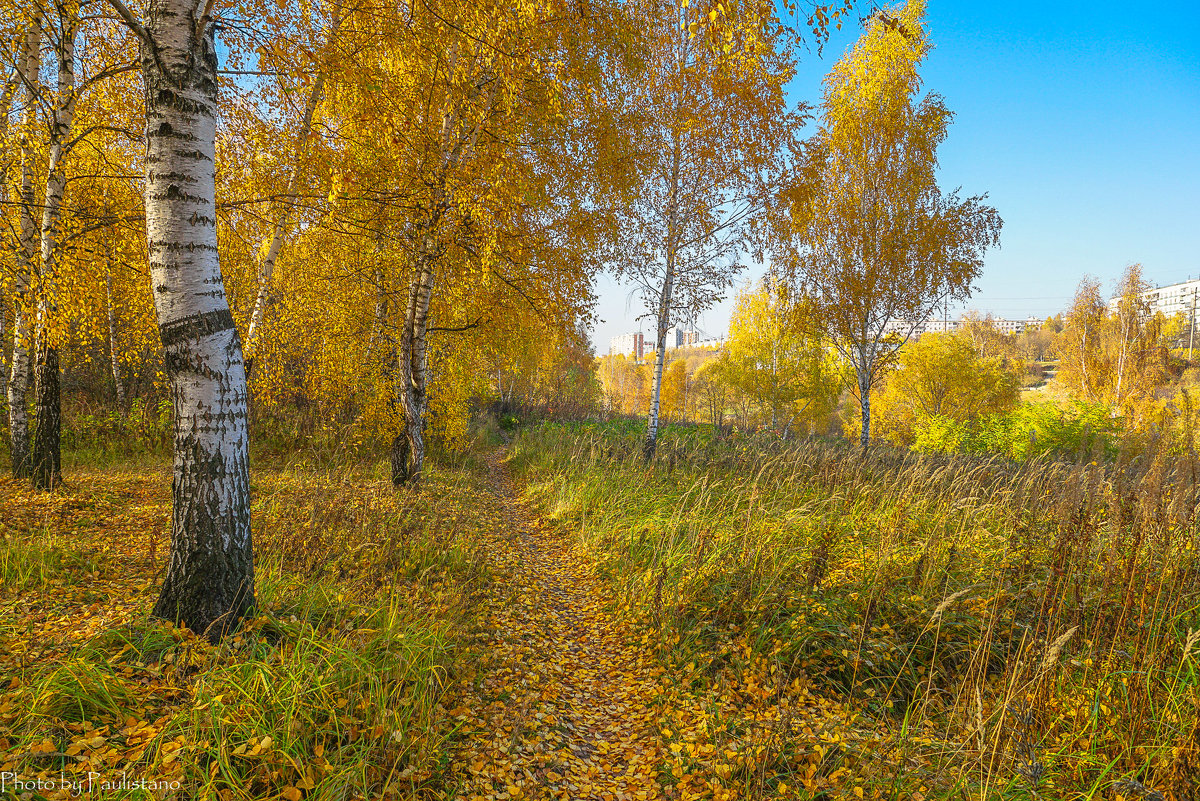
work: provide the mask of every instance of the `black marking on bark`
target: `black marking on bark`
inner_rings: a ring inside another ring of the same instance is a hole
[[[150,180],[152,184],[156,184],[165,182],[188,183],[196,183],[197,180],[193,174],[189,172],[181,172],[173,171],[171,172],[156,172],[152,174]]]
[[[225,308],[190,316],[164,324],[159,326],[160,336],[164,348],[169,348],[182,342],[192,340],[198,340],[216,333],[236,328],[229,308]]]
[[[178,201],[192,203],[196,205],[203,205],[203,198],[199,196],[180,191],[177,186],[173,185],[166,193],[158,192],[152,192],[148,193],[148,197],[157,200]]]
[[[212,116],[207,104],[184,96],[169,88],[161,87],[157,89],[154,107],[165,107],[186,114],[195,114],[207,116]]]

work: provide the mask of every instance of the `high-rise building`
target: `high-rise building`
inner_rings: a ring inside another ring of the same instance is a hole
[[[640,359],[644,357],[646,343],[644,335],[640,332],[619,335],[610,339],[610,355],[622,354],[635,359]]]

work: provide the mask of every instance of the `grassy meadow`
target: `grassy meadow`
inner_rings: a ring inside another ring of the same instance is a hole
[[[657,777],[648,799],[739,799],[1195,799],[1200,775],[1200,568],[1197,552],[1197,464],[1195,458],[1147,454],[1081,463],[917,454],[876,445],[867,455],[843,442],[714,436],[703,427],[667,427],[654,465],[640,460],[640,425],[612,422],[521,425],[505,451],[525,501],[611,591],[613,611],[663,668],[649,716],[657,721]],[[115,449],[74,434],[61,489],[37,494],[23,482],[0,480],[0,771],[83,782],[91,770],[143,785],[105,790],[94,798],[264,799],[459,798],[467,757],[466,707],[488,663],[490,613],[508,602],[496,581],[508,568],[505,524],[486,464],[502,438],[490,423],[464,456],[440,455],[419,487],[393,491],[383,463],[337,450],[262,449],[252,473],[259,612],[219,646],[149,617],[168,550],[171,469],[152,437]],[[480,798],[541,798],[534,780]],[[66,798],[62,789],[16,798]]]
[[[877,446],[866,456],[847,443],[718,440],[696,428],[669,431],[653,467],[639,461],[639,428],[617,425],[545,425],[524,431],[512,446],[513,460],[537,509],[574,535],[618,591],[628,613],[658,630],[657,645],[678,679],[662,733],[671,742],[662,778],[701,797],[1028,799],[1196,798],[1200,779],[1200,567],[1197,555],[1197,459],[1146,455],[1105,464],[925,456]]]
[[[98,450],[81,445],[68,454],[65,485],[53,494],[35,493],[24,483],[0,477],[0,708],[0,772],[55,781],[55,789],[18,793],[10,781],[3,798],[69,798],[60,777],[96,799],[439,798],[446,785],[455,720],[444,713],[456,683],[472,669],[469,642],[477,629],[490,579],[483,540],[497,532],[482,493],[482,470],[469,460],[439,459],[421,489],[396,493],[381,466],[344,458],[333,463],[302,456],[286,461],[265,454],[255,462],[252,481],[258,615],[215,647],[192,633],[149,618],[168,552],[171,474],[169,460],[148,451]],[[86,787],[89,771],[112,783],[125,776],[129,787]]]

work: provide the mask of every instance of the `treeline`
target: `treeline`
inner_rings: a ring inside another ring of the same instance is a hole
[[[179,10],[190,19],[180,64],[167,63],[155,8],[132,8],[117,0],[54,5],[5,0],[0,3],[0,197],[4,236],[0,246],[0,335],[8,443],[18,476],[37,472],[42,486],[59,480],[54,427],[58,375],[74,400],[126,411],[140,398],[151,407],[171,392],[171,367],[161,347],[167,304],[156,246],[209,254],[204,271],[171,279],[224,290],[202,313],[228,314],[241,345],[254,414],[302,408],[306,432],[324,429],[391,448],[397,483],[419,474],[428,435],[453,446],[463,440],[470,398],[594,393],[583,375],[594,273],[607,266],[644,282],[661,301],[663,323],[684,305],[708,302],[728,279],[710,265],[744,245],[749,223],[772,198],[801,121],[783,95],[802,39],[818,42],[849,10],[844,2],[778,12],[774,5],[660,2],[517,5],[442,1],[416,6],[338,0],[220,3]],[[151,197],[176,204],[186,227],[204,229],[200,239],[161,225]],[[160,80],[186,84],[195,95],[184,98]],[[726,215],[734,197],[744,202],[736,221]]]
[[[970,312],[951,333],[928,333],[905,342],[891,336],[873,405],[876,434],[889,442],[927,452],[989,452],[1021,459],[1046,452],[1062,456],[1113,457],[1122,449],[1140,450],[1152,442],[1178,450],[1195,446],[1195,389],[1200,382],[1193,322],[1185,312],[1170,318],[1152,312],[1140,265],[1130,265],[1116,286],[1113,301],[1106,301],[1096,278],[1083,278],[1071,308],[1017,334],[1003,332],[990,317]],[[768,430],[785,438],[800,434],[843,436],[857,427],[863,413],[853,390],[854,371],[810,318],[812,306],[790,295],[778,279],[770,276],[739,291],[726,344],[718,349],[682,349],[669,353],[663,387],[663,415],[671,420],[750,430]],[[599,359],[605,410],[620,414],[646,414],[651,383],[650,366],[619,355]]]

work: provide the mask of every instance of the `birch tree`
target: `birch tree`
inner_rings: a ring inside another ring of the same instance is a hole
[[[678,3],[659,0],[631,3],[631,12],[646,35],[645,67],[622,78],[642,116],[632,135],[643,163],[640,189],[623,220],[621,255],[615,269],[637,285],[654,326],[655,356],[643,454],[649,460],[656,451],[667,332],[674,325],[688,322],[721,298],[742,266],[742,250],[754,215],[764,206],[785,136],[800,120],[788,110],[783,87],[794,71],[771,9],[750,7],[739,17],[719,2]]]
[[[1059,367],[1057,380],[1074,396],[1085,401],[1112,405],[1136,426],[1155,401],[1155,392],[1168,378],[1168,351],[1163,341],[1161,320],[1151,315],[1146,293],[1151,288],[1142,278],[1140,264],[1128,266],[1117,286],[1113,307],[1109,308],[1102,297],[1098,280],[1088,275],[1080,281],[1058,344]]]
[[[60,227],[67,175],[64,162],[70,151],[77,99],[76,48],[80,9],[77,0],[67,0],[56,5],[49,32],[56,64],[57,84],[50,103],[47,170],[40,227],[40,253],[37,313],[38,340],[35,379],[37,413],[32,452],[32,479],[35,487],[46,490],[55,486],[61,481],[60,435],[61,423],[61,401],[59,385],[59,361],[57,341],[57,285],[60,256]]]
[[[1117,286],[1116,305],[1111,323],[1111,340],[1109,361],[1113,364],[1110,399],[1117,407],[1131,410],[1145,400],[1166,377],[1166,353],[1162,341],[1162,324],[1151,312],[1150,303],[1146,295],[1153,287],[1143,279],[1141,264],[1133,264],[1126,268]]]
[[[231,32],[227,42],[239,52],[256,52],[260,78],[249,85],[237,100],[237,122],[228,126],[223,142],[225,167],[218,176],[219,190],[225,189],[244,203],[226,221],[234,238],[250,239],[253,281],[247,292],[253,300],[243,322],[245,332],[244,353],[247,373],[251,378],[273,305],[278,268],[286,246],[300,227],[313,225],[318,217],[308,212],[316,196],[328,193],[328,151],[323,148],[319,131],[330,77],[344,71],[342,48],[344,14],[340,0],[310,5],[281,7],[270,1],[250,6],[247,13],[257,16],[262,29]],[[227,276],[232,262],[232,281],[238,281],[238,258],[226,251]]]
[[[146,101],[146,141],[145,210],[152,288],[174,411],[174,467],[171,551],[167,573],[153,613],[216,639],[235,625],[254,604],[254,574],[250,524],[247,389],[240,341],[225,295],[217,249],[214,161],[217,112],[217,59],[211,15],[212,5],[178,0],[151,0],[141,20],[119,0],[108,0],[139,40]]]
[[[773,429],[780,428],[785,437],[797,420],[806,416],[815,423],[827,417],[836,405],[840,382],[826,339],[812,335],[805,324],[808,312],[803,301],[794,297],[778,277],[770,275],[738,294],[730,321],[729,337],[721,361],[721,375],[732,388],[755,401],[760,413]]]
[[[1002,220],[980,195],[961,200],[956,192],[942,193],[936,182],[937,148],[945,138],[952,115],[938,94],[918,95],[922,85],[918,69],[931,48],[924,30],[924,0],[911,0],[907,4],[870,15],[861,39],[834,67],[826,79],[818,132],[796,150],[795,182],[780,198],[782,241],[775,260],[791,274],[798,291],[814,303],[813,319],[855,372],[850,390],[861,405],[861,444],[865,448],[870,440],[870,395],[897,346],[944,301],[966,299],[982,268],[985,249],[998,245]],[[898,340],[889,341],[889,331],[897,326]]]
[[[1067,312],[1065,324],[1060,340],[1059,351],[1060,361],[1057,379],[1079,398],[1094,402],[1102,401],[1106,369],[1102,359],[1103,326],[1106,316],[1106,309],[1100,291],[1100,282],[1092,276],[1085,276],[1079,283],[1071,306]]]
[[[32,377],[33,331],[33,308],[32,303],[33,267],[36,256],[36,241],[34,175],[37,158],[35,136],[39,123],[37,111],[39,107],[42,34],[40,15],[35,15],[28,21],[14,65],[24,104],[20,135],[20,181],[18,189],[18,232],[14,250],[12,347],[10,372],[7,389],[13,478],[27,478],[31,472],[28,408],[28,394]]]
[[[591,300],[592,254],[603,229],[592,212],[611,173],[593,168],[606,151],[592,127],[590,91],[603,73],[593,48],[608,35],[588,36],[603,15],[583,18],[572,4],[477,3],[449,1],[436,6],[354,10],[343,24],[350,42],[366,37],[373,47],[330,82],[328,113],[337,129],[341,159],[331,190],[332,207],[325,223],[353,243],[372,236],[382,240],[379,278],[350,259],[340,269],[343,284],[379,284],[357,295],[386,313],[373,324],[384,331],[389,345],[370,349],[387,364],[364,367],[392,387],[392,402],[383,429],[390,430],[393,481],[398,485],[419,478],[425,458],[427,428],[433,404],[465,389],[463,363],[480,355],[479,330],[484,325],[508,328],[504,304],[521,302],[558,328],[570,327]],[[443,358],[457,347],[464,360]],[[377,303],[380,290],[388,296],[386,305]]]

